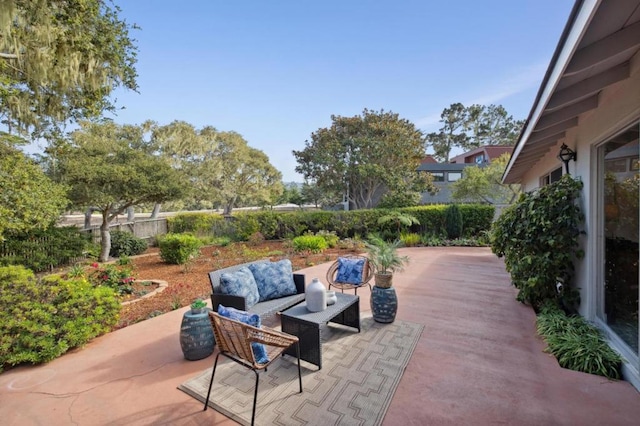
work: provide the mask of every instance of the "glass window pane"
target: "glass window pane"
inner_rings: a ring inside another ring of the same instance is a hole
[[[448,175],[448,181],[451,182],[459,180],[461,177],[461,173],[459,172],[449,172]]]
[[[604,319],[609,326],[634,352],[638,353],[638,302],[639,220],[638,208],[639,194],[639,170],[627,170],[627,164],[637,163],[639,158],[638,125],[628,131],[612,139],[600,148],[600,158],[604,160],[604,176],[599,176],[603,189],[601,209],[604,220],[604,281]]]

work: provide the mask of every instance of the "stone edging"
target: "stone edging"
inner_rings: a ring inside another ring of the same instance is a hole
[[[153,296],[164,291],[168,287],[168,283],[166,281],[154,279],[149,280],[140,280],[143,281],[149,281],[158,285],[158,288],[151,292],[144,295],[139,298],[129,301],[121,302],[121,305],[124,306],[135,303],[137,302]]]

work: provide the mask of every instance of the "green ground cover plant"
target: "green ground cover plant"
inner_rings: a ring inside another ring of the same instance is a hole
[[[548,345],[546,351],[554,355],[562,367],[573,370],[602,376],[613,379],[619,379],[621,375],[620,371],[622,360],[619,354],[608,345],[602,335],[601,331],[580,316],[568,316],[555,302],[547,302],[542,306],[536,322],[538,333],[544,338]]]
[[[0,267],[0,371],[9,366],[25,363],[33,364],[50,361],[72,348],[82,346],[93,338],[109,331],[117,323],[120,310],[120,303],[113,289],[106,287],[96,287],[84,278],[64,279],[59,276],[51,276],[37,280],[33,272],[21,266]]]

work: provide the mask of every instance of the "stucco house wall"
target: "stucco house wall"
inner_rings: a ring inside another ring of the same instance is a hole
[[[540,177],[563,165],[557,157],[562,142],[577,151],[577,160],[569,162],[569,171],[571,175],[582,180],[584,187],[581,201],[585,219],[584,229],[586,234],[581,241],[585,256],[583,260],[575,260],[576,271],[575,284],[580,290],[581,295],[580,314],[589,320],[600,325],[606,332],[606,326],[598,316],[597,310],[602,296],[598,284],[603,281],[604,269],[600,251],[602,246],[601,223],[602,218],[599,213],[598,199],[597,174],[598,170],[597,151],[599,145],[606,141],[617,133],[640,120],[640,53],[636,53],[630,62],[630,77],[606,88],[600,93],[598,107],[580,116],[578,125],[568,130],[565,138],[561,140],[544,155],[523,177],[522,181],[525,191],[530,191],[540,186]],[[640,373],[637,366],[632,363],[625,365],[625,377],[640,390]],[[613,341],[617,338],[613,333],[608,336]]]

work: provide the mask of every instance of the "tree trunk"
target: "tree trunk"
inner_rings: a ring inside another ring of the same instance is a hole
[[[160,213],[161,205],[160,203],[155,203],[150,217],[152,219],[156,219]]]
[[[133,206],[131,206],[127,208],[127,221],[130,222],[134,222],[135,220],[135,210]]]
[[[101,249],[99,257],[99,262],[104,262],[108,261],[109,257],[110,250],[111,244],[109,228],[108,216],[108,212],[104,211],[102,215],[103,215],[103,220],[100,228],[101,244]]]
[[[84,229],[88,229],[91,228],[91,223],[92,213],[98,209],[95,207],[90,207],[85,211],[84,220]]]

